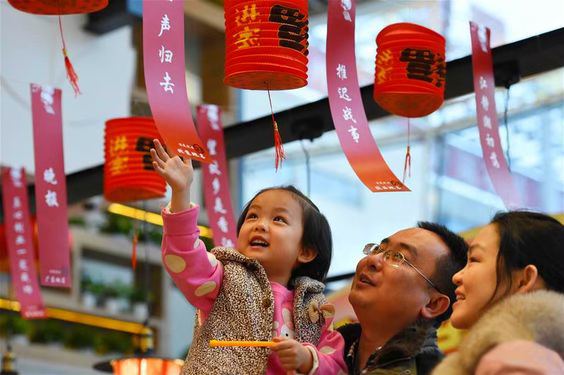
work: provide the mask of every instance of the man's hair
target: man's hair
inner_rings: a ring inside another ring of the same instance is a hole
[[[456,299],[455,291],[456,287],[452,280],[453,275],[465,266],[467,255],[468,245],[462,237],[449,230],[443,225],[430,222],[422,221],[417,223],[417,227],[423,229],[430,231],[438,235],[448,248],[449,253],[438,258],[435,264],[435,272],[430,278],[440,291],[449,297],[450,301],[448,309],[442,314],[435,318],[436,326],[440,325],[440,323],[449,318],[452,312],[452,305]]]

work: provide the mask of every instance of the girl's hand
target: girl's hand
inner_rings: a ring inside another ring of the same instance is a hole
[[[281,362],[282,366],[285,370],[296,370],[302,373],[307,374],[311,369],[313,365],[313,360],[311,352],[302,344],[292,339],[287,339],[283,337],[276,337],[272,340],[277,343],[270,349],[276,352]]]
[[[155,147],[150,150],[153,161],[153,166],[156,172],[164,178],[171,187],[172,193],[170,207],[170,212],[180,212],[190,208],[190,188],[193,178],[194,173],[191,160],[187,158],[185,162],[178,156],[170,157],[159,141],[155,138],[154,143]]]
[[[155,147],[150,150],[153,161],[153,166],[156,172],[164,178],[171,187],[173,192],[179,192],[184,193],[189,191],[193,178],[193,169],[191,159],[187,159],[184,161],[178,156],[170,157],[169,155],[159,141],[155,138],[154,143]]]

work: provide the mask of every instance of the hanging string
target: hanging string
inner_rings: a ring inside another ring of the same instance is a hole
[[[62,50],[64,57],[65,66],[68,79],[73,89],[76,96],[81,94],[80,89],[78,85],[78,77],[71,62],[67,52],[66,45],[64,38],[62,26],[61,16],[59,14],[58,20],[61,37],[63,47]]]
[[[306,186],[307,196],[310,197],[311,191],[311,174],[310,157],[309,153],[304,144],[304,140],[302,139],[300,143],[305,156],[306,174]]]
[[[281,164],[283,159],[285,159],[285,155],[283,147],[283,143],[280,135],[277,123],[275,119],[273,109],[271,97],[269,88],[269,84],[267,82],[267,88],[268,96],[273,124],[274,137],[275,153],[276,153],[275,158],[275,168],[277,172]]]
[[[507,91],[506,92],[505,104],[504,113],[504,124],[506,132],[506,157],[508,168],[511,172],[511,167],[510,146],[510,138],[508,122],[508,112],[510,93],[510,87],[512,86],[506,86]]]
[[[145,199],[142,203],[142,207],[144,214],[141,231],[145,244],[143,248],[144,262],[144,280],[143,285],[145,296],[145,302],[147,306],[147,318],[143,324],[148,327],[148,322],[151,315],[151,305],[149,296],[150,294],[149,290],[150,286],[150,279],[149,281],[150,273],[150,268],[147,241],[148,241],[148,237],[146,228],[147,224],[147,211],[146,202]]]
[[[131,264],[133,272],[137,271],[136,270],[137,262],[137,255],[138,235],[138,227],[137,220],[133,220],[133,227],[132,232],[133,230],[132,241],[132,245]]]
[[[405,158],[403,174],[402,183],[404,183],[405,185],[406,173],[408,177],[411,177],[411,164],[410,143],[410,118],[407,119],[408,128],[407,141],[406,154]]]

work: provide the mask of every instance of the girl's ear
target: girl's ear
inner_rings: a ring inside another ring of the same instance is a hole
[[[298,255],[297,262],[303,264],[308,263],[315,259],[317,256],[317,252],[315,249],[308,247],[302,247],[299,254]]]
[[[525,293],[541,288],[544,284],[544,282],[538,273],[538,269],[535,265],[529,264],[524,268],[513,272],[513,283],[516,287],[516,293]]]

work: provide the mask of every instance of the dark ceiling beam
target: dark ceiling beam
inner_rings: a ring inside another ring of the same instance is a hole
[[[496,80],[496,84],[503,86],[507,77],[514,77],[516,68],[520,77],[524,78],[564,67],[564,28],[556,30],[492,49]],[[324,99],[292,108],[275,114],[282,138],[285,143],[297,140],[314,138],[325,132],[334,130],[328,99]],[[226,154],[228,159],[240,157],[273,147],[272,122],[271,116],[268,115],[257,119],[236,124],[225,129]],[[72,204],[103,193],[103,165],[67,175],[68,204]],[[471,55],[447,62],[447,84],[445,92],[445,101],[474,92],[473,83]],[[390,115],[376,104],[372,98],[373,84],[361,88],[362,99],[368,119],[373,120]],[[30,195],[30,202],[33,202],[33,194]],[[4,211],[0,210],[0,221]],[[28,190],[33,193],[33,185]]]

